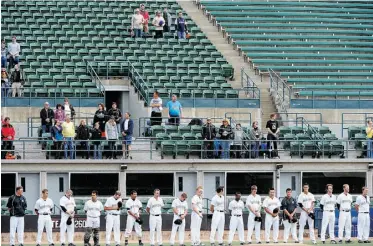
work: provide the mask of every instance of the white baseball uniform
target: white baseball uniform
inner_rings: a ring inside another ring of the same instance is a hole
[[[212,218],[211,226],[210,239],[210,243],[214,243],[215,239],[216,230],[218,230],[217,239],[219,244],[222,244],[223,242],[224,227],[225,221],[224,199],[224,198],[224,196],[215,195],[212,199],[210,204],[214,206],[214,212]]]
[[[110,244],[111,236],[111,232],[114,231],[114,240],[116,244],[116,245],[120,245],[120,210],[107,210],[106,223],[106,244]],[[112,197],[108,198],[104,206],[107,207],[115,207],[117,206],[119,201],[121,201],[121,198],[115,199],[113,195]]]
[[[128,212],[127,215],[127,221],[125,233],[125,238],[128,238],[131,234],[134,226],[135,230],[135,231],[139,239],[141,239],[142,235],[142,228],[140,224],[136,222],[136,218],[135,218],[131,215]],[[131,211],[134,215],[139,216],[140,214],[140,209],[142,208],[142,204],[141,201],[136,198],[137,199],[133,200],[131,198],[129,199],[128,199],[125,205],[127,211]]]
[[[240,243],[244,243],[245,242],[244,235],[244,230],[243,219],[242,214],[243,216],[243,210],[245,206],[242,200],[236,201],[237,200],[232,200],[229,204],[228,209],[231,210],[231,217],[230,221],[229,230],[228,244],[231,244],[234,238],[234,236],[237,229],[238,233]]]
[[[251,194],[247,197],[246,201],[246,205],[250,212],[248,217],[248,221],[247,225],[248,229],[247,241],[251,243],[252,234],[255,226],[255,235],[256,241],[258,244],[261,240],[260,239],[261,222],[259,222],[255,221],[256,213],[259,213],[260,216],[261,204],[262,206],[261,198],[260,196],[256,194],[255,196]],[[254,213],[250,210],[253,210],[255,213]]]
[[[270,233],[271,227],[273,224],[273,238],[274,242],[278,242],[279,226],[279,216],[273,217],[270,214],[266,213],[265,224],[265,241],[268,242],[270,241]],[[280,201],[277,197],[269,198],[271,197],[266,197],[263,202],[263,207],[266,208],[272,212],[276,208],[280,209],[281,205]]]
[[[85,226],[87,228],[100,228],[100,219],[101,211],[105,209],[104,208],[102,204],[99,200],[96,200],[96,202],[91,201],[93,200],[88,200],[85,204],[84,209],[86,212],[87,218]]]
[[[157,241],[158,245],[162,245],[162,221],[161,210],[164,205],[162,198],[158,197],[158,200],[153,197],[151,197],[148,201],[147,206],[150,210],[149,222],[150,236],[150,245],[154,245],[155,243],[155,231],[157,231]]]
[[[302,209],[299,221],[299,236],[298,238],[300,243],[303,243],[303,239],[304,229],[305,225],[308,223],[310,235],[310,238],[312,242],[316,242],[316,240],[314,230],[314,221],[310,216],[309,218],[308,213],[303,210]],[[306,195],[303,191],[299,196],[297,202],[302,205],[304,209],[308,209],[312,208],[310,212],[313,211],[313,205],[314,201],[315,203],[315,199],[313,194],[309,192]]]
[[[61,212],[60,231],[60,244],[65,243],[65,232],[67,232],[67,239],[69,244],[72,243],[73,245],[74,235],[74,231],[75,227],[74,218],[72,218],[72,222],[71,225],[67,225],[66,223],[70,215],[64,212]],[[67,196],[63,196],[60,200],[60,206],[63,206],[66,210],[66,211],[72,213],[75,209],[75,205],[76,207],[75,201],[73,197],[68,198]]]
[[[334,230],[335,222],[335,208],[337,200],[336,201],[336,196],[332,194],[333,195],[324,194],[321,199],[320,204],[324,206],[323,209],[322,227],[321,230],[321,241],[325,241],[325,236],[327,228],[328,224],[329,226],[329,235],[331,240],[335,240]]]
[[[53,209],[54,205],[53,201],[49,198],[45,200],[41,198],[37,200],[34,208],[39,211],[38,212],[39,216],[38,217],[38,232],[37,237],[36,244],[41,244],[42,235],[43,233],[44,227],[46,228],[46,232],[47,238],[49,244],[53,244],[52,227],[53,226],[51,216],[51,209]]]
[[[201,244],[200,235],[200,231],[201,227],[202,219],[199,215],[199,214],[194,211],[196,208],[202,215],[202,204],[203,198],[198,196],[199,195],[194,195],[192,199],[192,209],[193,209],[191,216],[191,226],[190,224],[191,237],[192,245],[199,245]]]
[[[350,240],[351,238],[351,205],[353,201],[352,197],[349,193],[345,194],[346,193],[341,193],[337,198],[337,202],[340,206],[339,221],[338,223],[339,227],[338,234],[339,240],[343,240],[343,232],[345,229],[345,236],[346,240]]]
[[[172,225],[172,229],[170,239],[170,245],[174,245],[175,242],[176,232],[179,231],[179,245],[183,245],[184,244],[185,224],[185,218],[182,220],[182,224],[178,225],[177,226],[174,222]],[[188,209],[188,205],[186,200],[184,201],[182,201],[178,198],[176,198],[172,203],[172,207],[173,209],[177,209],[177,214],[174,213],[174,215],[173,222],[178,219],[182,219],[181,218],[180,216],[184,214]]]
[[[368,196],[359,195],[356,200],[356,205],[360,206],[359,207],[358,216],[358,237],[357,235],[358,240],[367,241],[369,237],[370,227],[369,204],[370,206],[370,197]]]

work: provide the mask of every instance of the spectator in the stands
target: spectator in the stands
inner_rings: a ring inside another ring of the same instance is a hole
[[[9,76],[6,70],[6,68],[1,68],[1,81],[2,93],[2,97],[7,97],[9,92],[10,86],[9,80]]]
[[[131,149],[132,137],[134,126],[133,120],[131,118],[130,120],[131,114],[128,112],[125,113],[125,118],[121,123],[121,133],[123,137],[122,147],[123,155],[123,159],[128,159],[128,158],[132,159],[132,157],[130,154]]]
[[[12,72],[10,80],[12,84],[12,95],[14,98],[17,94],[19,98],[20,97],[22,96],[22,91],[21,93],[22,87],[22,82],[23,78],[22,77],[22,73],[21,73],[19,68],[19,64],[16,64],[14,67],[14,71]]]
[[[219,131],[220,137],[220,144],[222,147],[222,153],[221,158],[224,159],[229,159],[230,157],[230,148],[231,140],[233,136],[233,132],[230,124],[228,119],[224,119],[223,122],[223,123],[220,127]]]
[[[6,47],[5,41],[2,41],[1,44],[1,68],[6,68],[7,66],[7,59],[8,49]]]
[[[158,11],[157,10],[156,15],[153,20],[152,23],[155,27],[155,38],[163,38],[163,28],[165,24],[165,21],[160,11]]]
[[[216,136],[217,132],[215,127],[212,123],[212,122],[211,118],[207,118],[207,120],[206,124],[203,125],[202,130],[202,136],[204,140],[204,157],[207,158],[212,158],[213,156],[214,144],[214,140]]]
[[[117,126],[117,130],[119,134],[120,131],[120,122],[122,118],[122,114],[119,108],[118,107],[116,102],[112,102],[112,107],[113,108],[109,109],[108,113],[108,117],[114,117],[115,122]]]
[[[94,125],[97,122],[101,123],[100,124],[100,129],[103,134],[105,131],[105,126],[107,118],[107,112],[105,110],[104,104],[100,103],[99,105],[98,103],[98,109],[95,113],[93,123]]]
[[[267,121],[266,126],[267,132],[268,130],[267,137],[267,150],[270,151],[271,155],[270,158],[277,157],[278,157],[277,149],[277,145],[278,137],[280,130],[278,121],[276,119],[277,115],[274,113],[273,112],[270,116],[270,120]],[[272,150],[271,141],[273,144],[273,148]]]
[[[187,27],[187,23],[183,16],[183,13],[181,12],[178,13],[178,17],[175,21],[176,28],[177,32],[178,39],[185,39],[186,37]]]
[[[163,17],[165,21],[165,25],[163,27],[163,31],[166,32],[170,32],[171,20],[172,19],[170,13],[169,13],[167,8],[164,8],[163,15]]]
[[[106,123],[105,128],[105,132],[106,140],[108,140],[109,149],[109,153],[106,155],[107,159],[117,159],[116,154],[116,142],[118,139],[119,135],[117,129],[117,124],[116,124],[114,116],[111,116],[108,122]]]
[[[100,123],[98,122],[96,122],[91,130],[91,138],[94,149],[94,159],[102,159],[102,144],[101,146],[102,139],[100,127]]]
[[[56,153],[55,155],[55,159],[61,159],[62,157],[62,149],[63,139],[61,122],[60,120],[56,120],[55,123],[56,124],[52,127],[51,134],[53,140]]]
[[[131,24],[131,29],[135,38],[140,38],[142,37],[142,33],[144,28],[144,23],[145,21],[143,15],[140,14],[140,10],[136,8],[135,13],[132,17]]]
[[[15,136],[15,131],[14,127],[10,124],[10,119],[9,117],[5,117],[4,122],[2,125],[1,131],[2,141],[2,149],[5,150],[12,150],[13,148],[13,143]],[[4,157],[6,153],[5,153],[1,155],[3,156],[4,154]]]
[[[86,124],[86,122],[85,120],[81,120],[79,127],[78,125],[77,134],[77,140],[81,141],[80,142],[81,149],[80,150],[82,153],[82,157],[88,159],[89,159],[90,148],[89,141],[89,130]]]
[[[46,102],[44,103],[44,107],[40,112],[40,116],[41,120],[42,130],[43,133],[50,132],[52,126],[52,122],[54,118],[54,113],[52,109],[50,107],[48,102]]]
[[[368,127],[367,125],[366,132],[368,141],[367,142],[367,157],[369,158],[373,158],[373,124],[372,120],[369,120],[368,123]]]
[[[262,133],[260,129],[259,130],[259,125],[257,121],[252,122],[251,137],[254,141],[250,144],[252,148],[252,157],[254,158],[258,158],[259,156],[259,152],[260,140],[262,137]]]
[[[143,31],[144,33],[148,33],[149,32],[149,28],[148,26],[150,17],[148,11],[145,10],[145,6],[146,5],[142,4],[140,6],[140,13],[143,17],[144,18]]]
[[[233,156],[234,158],[238,158],[238,159],[242,158],[243,154],[243,142],[244,132],[240,123],[237,123],[233,133],[234,135],[234,141],[232,146]]]
[[[151,101],[150,100],[150,105],[152,109],[151,114],[151,126],[156,125],[161,125],[162,121],[162,109],[163,111],[162,104],[162,100],[159,96],[159,92],[157,91],[156,90],[153,94],[153,97]]]
[[[8,57],[10,69],[13,68],[14,65],[19,63],[19,58],[21,50],[20,45],[16,40],[16,36],[13,36],[12,38],[12,42],[8,44]]]
[[[168,102],[166,106],[168,109],[169,110],[168,115],[168,121],[170,125],[175,125],[179,126],[180,122],[180,118],[182,118],[182,107],[180,103],[180,102],[177,101],[177,97],[174,93],[172,96],[172,100]]]
[[[73,122],[71,121],[70,116],[71,115],[66,115],[65,120],[66,121],[62,123],[62,132],[64,139],[64,158],[66,159],[68,158],[68,154],[69,152],[70,159],[75,159],[75,148],[74,144],[75,132],[75,126]]]
[[[62,122],[65,120],[65,112],[62,108],[62,105],[61,104],[57,104],[56,108],[54,112],[54,116],[55,120],[58,120]]]
[[[69,103],[69,99],[67,98],[64,99],[64,105],[63,103],[62,108],[65,112],[65,115],[70,115],[70,119],[73,120],[76,114],[74,107]]]

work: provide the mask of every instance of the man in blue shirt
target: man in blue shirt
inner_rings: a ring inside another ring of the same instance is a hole
[[[176,28],[178,37],[178,39],[185,39],[187,30],[187,23],[182,14],[182,12],[180,12],[178,13],[178,17],[175,21]]]
[[[172,101],[169,101],[166,106],[167,107],[169,111],[168,115],[169,119],[168,121],[170,125],[177,125],[177,127],[180,123],[180,119],[182,116],[182,108],[181,104],[177,101],[177,97],[176,95],[172,95]]]

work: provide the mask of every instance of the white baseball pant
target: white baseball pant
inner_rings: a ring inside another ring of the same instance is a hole
[[[176,232],[179,231],[179,245],[183,245],[184,243],[185,225],[185,219],[183,219],[182,222],[182,224],[178,225],[177,226],[174,222],[172,225],[172,229],[170,239],[170,245],[174,245],[176,236]],[[174,215],[173,222],[177,219],[181,219],[180,216]]]
[[[52,227],[52,223],[51,216],[49,215],[45,215],[39,214],[38,221],[38,232],[37,237],[36,244],[41,244],[42,235],[43,233],[44,227],[46,228],[46,232],[47,238],[49,244],[53,244]]]
[[[100,228],[100,219],[99,217],[95,218],[96,217],[91,217],[87,216],[87,219],[85,225],[86,228]]]
[[[232,215],[230,221],[229,229],[228,244],[231,244],[234,238],[234,236],[237,229],[238,232],[239,240],[242,244],[243,243],[245,242],[244,235],[244,228],[242,215]]]
[[[331,240],[335,240],[334,230],[335,222],[335,212],[333,211],[323,211],[322,225],[321,232],[321,241],[325,241],[325,236],[327,228],[328,224],[329,226],[329,235]]]
[[[270,235],[271,227],[273,224],[273,238],[274,242],[278,242],[279,228],[279,216],[273,217],[269,214],[266,214],[265,223],[265,241],[268,242],[270,241]]]
[[[346,240],[350,240],[351,238],[351,215],[350,211],[343,211],[341,210],[339,214],[339,221],[338,223],[339,227],[338,234],[339,240],[342,240],[343,238],[343,232],[345,229],[345,238]]]
[[[110,245],[111,237],[111,232],[114,231],[114,240],[116,244],[120,244],[120,215],[108,214],[107,213],[106,222],[106,244],[109,245]]]
[[[142,236],[142,228],[140,224],[138,223],[136,223],[136,219],[132,216],[128,214],[127,219],[126,227],[125,232],[125,238],[127,238],[131,235],[133,228],[133,226],[138,237],[139,238],[143,237]]]
[[[225,214],[224,212],[220,212],[216,210],[215,210],[213,214],[211,225],[210,239],[210,243],[214,243],[215,242],[215,238],[216,230],[218,231],[217,238],[219,244],[222,244],[223,242],[224,227],[225,221]]]
[[[258,222],[254,221],[255,217],[255,213],[254,215],[251,211],[248,217],[248,224],[247,222],[248,232],[247,241],[250,242],[251,242],[252,238],[252,234],[255,227],[255,235],[256,241],[257,243],[261,241],[260,238],[261,226],[261,222]]]
[[[358,217],[358,237],[357,235],[358,240],[366,241],[369,237],[370,227],[370,218],[369,213],[365,213],[359,212]]]
[[[155,245],[155,231],[157,231],[157,241],[158,245],[162,245],[162,219],[161,215],[156,216],[154,215],[150,215],[149,218],[150,239],[150,245]]]
[[[290,231],[293,239],[293,240],[298,241],[298,239],[296,231],[297,227],[297,223],[290,223],[288,219],[284,219],[283,221],[284,227],[284,242],[288,242],[287,241],[289,237]]]
[[[191,232],[191,237],[192,245],[199,245],[201,244],[200,235],[200,231],[201,227],[202,219],[197,213],[193,211],[191,215],[191,224],[190,228]]]
[[[308,222],[310,238],[312,242],[314,242],[316,241],[315,237],[314,228],[314,221],[310,216],[309,218],[308,214],[304,211],[302,209],[299,221],[299,241],[302,242],[303,242],[304,227]]]
[[[67,221],[69,217],[67,214],[63,213],[62,215],[61,213],[60,230],[60,244],[65,243],[65,232],[67,232],[67,237],[68,243],[73,243],[74,237],[74,232],[75,226],[74,219],[72,219],[72,221],[71,225],[67,225],[66,222]]]
[[[17,231],[18,242],[19,244],[23,244],[24,242],[24,219],[23,215],[22,217],[11,216],[10,219],[10,245],[15,245],[15,234]]]

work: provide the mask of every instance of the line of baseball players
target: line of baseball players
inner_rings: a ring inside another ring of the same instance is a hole
[[[247,243],[252,244],[252,235],[255,228],[255,239],[257,244],[261,243],[260,232],[261,220],[261,206],[265,212],[265,242],[269,243],[271,226],[273,230],[273,242],[277,243],[278,239],[280,220],[279,211],[283,209],[284,242],[288,241],[290,232],[295,243],[303,242],[304,226],[308,223],[311,241],[316,244],[314,229],[314,216],[313,211],[315,199],[312,193],[310,193],[308,184],[304,184],[303,189],[297,200],[293,197],[291,188],[286,189],[286,197],[281,201],[275,197],[275,190],[271,188],[268,195],[262,203],[261,197],[257,194],[257,186],[251,186],[251,193],[246,200],[246,207],[249,209]],[[114,231],[115,246],[120,246],[120,211],[122,206],[121,191],[116,191],[114,195],[108,198],[104,206],[97,198],[98,192],[92,191],[90,200],[85,203],[84,207],[87,217],[85,227],[84,244],[89,245],[90,237],[93,236],[94,246],[99,245],[100,212],[105,210],[107,214],[106,219],[106,245],[110,245],[112,231]],[[338,237],[341,244],[345,230],[345,243],[351,243],[351,212],[352,197],[349,193],[349,186],[345,184],[342,192],[337,198],[333,193],[333,185],[327,184],[327,193],[321,198],[320,207],[323,212],[321,235],[321,240],[324,244],[326,231],[328,224],[331,243],[336,243],[334,234],[335,210],[336,206],[340,212]],[[23,188],[19,185],[16,189],[16,194],[9,198],[7,206],[11,214],[10,225],[10,245],[15,246],[15,232],[17,231],[19,244],[23,245],[24,216],[27,205],[23,192]],[[211,245],[215,245],[216,236],[219,245],[223,245],[223,239],[225,219],[225,208],[224,187],[217,187],[216,194],[212,199],[210,209],[212,216],[210,239]],[[65,246],[65,233],[67,232],[68,246],[74,246],[74,230],[75,202],[71,190],[67,190],[65,194],[60,200],[61,213],[60,232],[60,240],[61,246]],[[162,221],[161,210],[164,205],[159,189],[154,189],[154,196],[149,199],[145,211],[149,213],[150,241],[151,246],[155,245],[155,233],[158,246],[162,245]],[[37,246],[40,246],[42,234],[45,226],[49,245],[53,245],[51,212],[54,206],[53,202],[48,196],[48,189],[43,189],[41,198],[35,203],[35,213],[39,216],[38,225]],[[128,238],[134,228],[139,240],[139,246],[143,245],[142,238],[141,217],[142,203],[137,197],[137,191],[131,191],[130,196],[125,205],[128,214],[125,232],[125,245],[128,245]],[[174,199],[171,205],[174,215],[170,240],[170,245],[174,245],[177,232],[179,239],[179,245],[184,246],[185,218],[188,212],[187,193],[182,193],[179,198]],[[241,198],[241,193],[236,191],[235,198],[229,204],[230,218],[228,244],[232,243],[237,230],[241,246],[245,244],[244,234],[243,213],[245,205]],[[357,197],[355,207],[358,212],[358,243],[371,243],[368,239],[370,227],[369,205],[370,200],[367,187],[362,187],[362,194]],[[191,226],[190,224],[192,245],[202,245],[200,237],[200,230],[203,217],[202,210],[203,190],[200,185],[192,199]],[[299,239],[296,231],[298,220],[295,213],[298,206],[301,210],[299,221]]]

